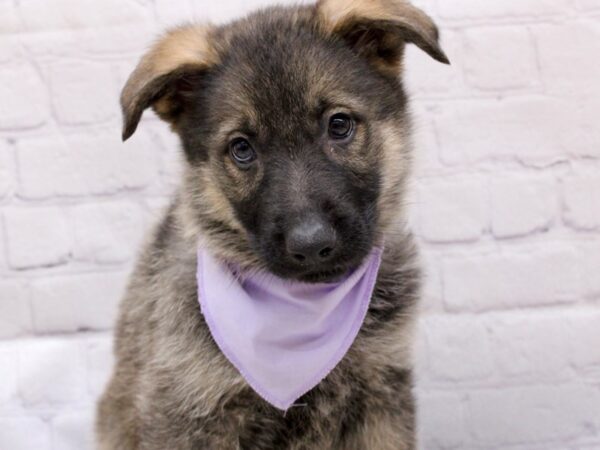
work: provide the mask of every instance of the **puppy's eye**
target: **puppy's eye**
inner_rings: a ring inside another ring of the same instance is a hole
[[[354,122],[352,118],[348,115],[343,113],[339,113],[334,115],[330,118],[329,125],[329,136],[333,139],[338,140],[345,139],[349,137],[353,134],[354,130]]]
[[[255,161],[257,156],[255,151],[247,140],[242,138],[239,138],[232,141],[229,145],[229,149],[230,155],[234,162],[241,168],[248,168],[251,163]]]

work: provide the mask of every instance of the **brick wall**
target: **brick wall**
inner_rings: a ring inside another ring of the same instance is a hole
[[[418,163],[410,200],[412,221],[422,248],[427,280],[417,343],[420,448],[424,449],[559,450],[600,449],[600,11],[599,0],[426,0],[419,2],[439,20],[452,67],[440,66],[412,47],[408,53],[407,76],[417,122]],[[110,370],[110,331],[116,307],[143,232],[158,218],[177,179],[179,165],[176,141],[163,124],[149,116],[134,138],[121,145],[117,93],[141,52],[161,28],[187,17],[226,20],[268,0],[204,2],[189,0],[0,0],[0,347],[0,449],[79,450],[90,448],[93,406]]]

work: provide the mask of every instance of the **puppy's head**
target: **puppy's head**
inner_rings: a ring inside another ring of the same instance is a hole
[[[267,9],[220,28],[195,25],[180,27],[169,32],[144,56],[123,90],[124,140],[133,134],[144,110],[150,106],[179,133],[187,163],[181,198],[184,220],[189,234],[201,236],[215,251],[242,264],[260,265],[281,276],[308,281],[332,279],[359,263],[391,225],[400,208],[402,190],[409,162],[409,124],[400,77],[404,44],[414,43],[439,62],[448,62],[438,43],[438,30],[426,14],[402,0],[321,0],[315,6]]]

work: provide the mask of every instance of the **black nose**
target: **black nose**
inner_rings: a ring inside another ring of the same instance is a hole
[[[314,216],[305,218],[295,225],[291,227],[286,237],[286,248],[289,255],[297,262],[307,264],[318,264],[326,261],[331,257],[334,252],[336,244],[336,235],[335,231],[329,223],[318,217]]]

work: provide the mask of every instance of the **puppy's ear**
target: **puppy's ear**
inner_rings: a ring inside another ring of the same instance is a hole
[[[342,37],[357,53],[366,58],[377,68],[385,74],[396,77],[400,70],[405,42],[413,43],[438,61],[449,65],[449,60],[440,46],[438,29],[430,17],[421,10],[404,0],[319,0],[317,4],[318,17],[327,32]]]
[[[202,25],[187,25],[171,30],[159,39],[155,44],[141,59],[136,68],[130,76],[121,94],[121,104],[123,115],[123,128],[122,137],[124,141],[134,133],[145,109],[152,106],[159,116],[174,126],[182,109],[181,94],[186,88],[191,89],[190,80],[201,74],[217,62],[217,55],[210,41],[211,27]]]

